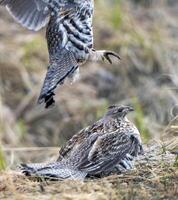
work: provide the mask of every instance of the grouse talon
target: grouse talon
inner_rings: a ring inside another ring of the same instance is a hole
[[[106,53],[104,56],[105,59],[111,64],[112,64],[112,61],[110,57],[109,58],[109,54]]]
[[[120,60],[121,59],[119,55],[114,52],[110,51],[106,51],[105,53],[104,51],[104,57],[111,65],[112,63],[111,55],[112,56],[118,58]]]

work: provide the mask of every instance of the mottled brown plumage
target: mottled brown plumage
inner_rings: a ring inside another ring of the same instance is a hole
[[[143,151],[139,132],[135,126],[126,118],[127,113],[133,110],[130,106],[113,106],[108,109],[106,114],[98,121],[91,126],[84,129],[77,134],[73,136],[59,152],[59,157],[56,162],[49,164],[44,165],[38,164],[28,164],[22,165],[22,171],[26,174],[31,175],[51,177],[55,177],[61,179],[67,179],[65,178],[75,179],[79,178],[82,179],[89,175],[99,175],[103,173],[108,173],[116,170],[120,172],[133,168],[133,159]]]

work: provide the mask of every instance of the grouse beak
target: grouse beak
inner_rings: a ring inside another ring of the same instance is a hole
[[[129,106],[127,108],[127,112],[133,112],[134,110],[134,108]]]

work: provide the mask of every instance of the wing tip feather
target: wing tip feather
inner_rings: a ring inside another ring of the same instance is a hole
[[[39,11],[35,5],[36,5],[33,1],[30,5],[28,1],[23,4],[20,1],[21,5],[20,3],[21,6],[17,6],[15,1],[4,0],[0,0],[0,6],[6,6],[7,9],[11,16],[19,23],[24,27],[30,30],[34,31],[38,31],[44,27],[47,23],[48,21],[48,17],[49,13],[44,13],[43,9]]]

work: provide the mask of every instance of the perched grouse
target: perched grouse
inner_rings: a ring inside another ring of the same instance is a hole
[[[122,172],[133,168],[133,162],[134,158],[138,155],[143,153],[143,150],[141,142],[140,134],[136,127],[125,116],[131,111],[133,111],[133,108],[129,106],[112,106],[108,108],[107,113],[98,121],[92,125],[82,130],[71,138],[66,144],[59,152],[59,158],[55,162],[47,164],[22,164],[20,167],[23,173],[27,175],[47,177],[51,177],[59,179],[83,179],[87,176],[97,176],[103,173],[107,173],[115,171]]]

